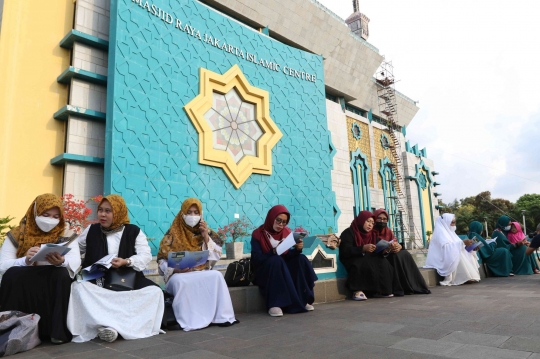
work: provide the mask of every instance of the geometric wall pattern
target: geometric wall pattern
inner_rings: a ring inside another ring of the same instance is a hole
[[[206,165],[222,168],[235,187],[239,188],[253,172],[268,175],[272,173],[272,157],[271,150],[283,135],[269,116],[269,92],[251,86],[237,64],[224,74],[220,75],[203,68],[200,69],[200,94],[186,105],[185,110],[199,134],[199,163]]]
[[[105,193],[119,193],[126,199],[132,220],[158,243],[178,212],[182,201],[188,197],[198,197],[203,203],[205,219],[213,229],[233,222],[235,213],[246,216],[255,225],[262,224],[269,207],[283,203],[291,212],[291,226],[301,225],[313,234],[326,233],[329,227],[337,228],[334,212],[336,204],[331,182],[332,154],[326,116],[323,57],[287,46],[194,0],[153,0],[156,13],[133,0],[111,1],[111,16],[105,156]],[[271,175],[252,173],[238,190],[221,169],[199,163],[200,139],[183,106],[200,94],[201,68],[223,75],[236,64],[250,85],[267,92],[269,97],[269,115],[283,136],[268,154],[271,158]]]

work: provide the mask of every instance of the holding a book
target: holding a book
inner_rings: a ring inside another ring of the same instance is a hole
[[[144,338],[159,334],[164,308],[163,291],[153,282],[145,277],[143,273],[152,259],[151,251],[146,236],[138,226],[130,223],[127,207],[123,198],[115,193],[103,198],[98,205],[98,223],[88,226],[78,238],[79,250],[86,255],[81,266],[89,273],[94,273],[94,268],[104,275],[94,276],[89,280],[77,281],[72,284],[72,294],[70,299],[67,324],[73,335],[73,342],[85,342],[93,339],[97,336],[104,341],[111,342],[115,341],[119,335],[126,339],[135,339]]]
[[[161,242],[157,258],[160,272],[165,282],[165,290],[174,297],[172,305],[176,320],[183,330],[188,331],[205,328],[211,324],[215,324],[227,326],[236,322],[229,292],[222,274],[214,270],[204,270],[209,261],[217,261],[221,258],[222,245],[216,233],[210,229],[203,219],[202,203],[197,198],[188,198],[182,204],[181,208]]]
[[[49,339],[56,344],[60,344],[71,341],[72,336],[66,324],[70,294],[71,280],[80,264],[79,248],[74,238],[63,238],[65,225],[62,199],[53,194],[44,194],[37,197],[30,205],[19,225],[8,232],[0,253],[0,273],[2,277],[0,288],[0,305],[2,311],[15,310],[27,313],[35,313],[39,315],[39,334],[42,339]]]
[[[303,247],[302,234],[295,235],[287,226],[290,220],[290,213],[284,205],[276,205],[269,210],[265,222],[252,233],[251,246],[252,246],[251,259],[255,272],[254,284],[258,285],[261,293],[265,298],[267,308],[270,316],[282,316],[284,311],[288,313],[299,313],[313,310],[314,294],[313,290],[317,277],[310,262],[302,252]]]

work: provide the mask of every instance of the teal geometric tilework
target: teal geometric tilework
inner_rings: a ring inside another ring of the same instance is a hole
[[[331,183],[332,151],[326,117],[323,57],[287,46],[194,0],[156,0],[152,2],[133,0],[111,0],[111,20],[109,58],[107,120],[106,124],[105,193],[119,193],[126,199],[133,223],[138,224],[149,237],[155,238],[154,247],[158,244],[179,210],[183,199],[197,196],[203,203],[205,219],[214,230],[233,221],[235,213],[246,216],[255,225],[261,225],[270,207],[282,203],[292,212],[291,227],[301,225],[312,233],[326,233],[329,227],[337,228],[337,220],[333,209],[337,207]],[[272,176],[253,174],[237,191],[220,168],[198,164],[198,134],[182,107],[199,94],[199,71],[201,67],[223,74],[235,64],[239,65],[251,85],[264,89],[270,93],[270,116],[284,135],[272,151]],[[280,65],[279,71],[260,65],[260,58]],[[219,48],[205,41],[205,34],[219,39]],[[315,81],[293,72],[293,76],[288,68],[314,75]],[[258,63],[249,60],[247,53],[256,54]],[[224,42],[237,48],[221,48]],[[181,31],[177,26],[176,18],[181,21]],[[245,250],[250,251],[248,237]]]

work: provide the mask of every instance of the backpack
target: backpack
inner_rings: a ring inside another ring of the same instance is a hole
[[[245,258],[229,264],[226,271],[224,278],[228,287],[249,286],[254,277],[249,257]]]

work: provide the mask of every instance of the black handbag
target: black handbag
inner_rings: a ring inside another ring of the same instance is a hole
[[[246,258],[229,264],[224,277],[226,284],[230,287],[245,286],[249,286],[253,279],[253,274],[251,266],[250,259]]]
[[[104,288],[115,291],[128,291],[133,290],[135,286],[136,276],[136,272],[133,268],[127,267],[121,267],[119,268],[111,268],[106,271],[104,278]]]

